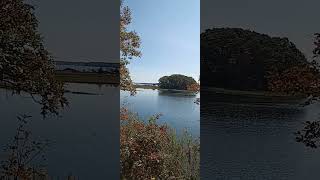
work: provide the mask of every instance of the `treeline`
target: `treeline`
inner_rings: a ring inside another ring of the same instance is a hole
[[[265,34],[261,34],[253,31],[236,28],[215,28],[207,30],[201,34],[201,63],[202,85],[207,86],[212,86],[231,89],[250,90],[268,90],[269,85],[268,78],[270,74],[280,74],[290,68],[297,66],[304,66],[308,64],[307,60],[303,53],[291,42],[287,38],[271,37]]]
[[[198,83],[191,77],[190,77],[183,75],[178,74],[174,74],[169,76],[164,76],[159,79],[159,88],[164,89],[168,89],[185,90],[189,90],[198,91],[198,87],[199,87]]]

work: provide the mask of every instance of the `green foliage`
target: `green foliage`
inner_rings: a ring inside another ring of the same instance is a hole
[[[120,155],[121,179],[200,179],[200,145],[199,141],[194,139],[191,135],[186,132],[182,135],[178,137],[172,129],[165,125],[159,125],[154,122],[160,117],[156,115],[150,118],[148,122],[145,123],[139,119],[137,115],[127,112],[121,122],[120,131]]]
[[[20,94],[22,92],[28,92],[36,102],[42,105],[42,114],[45,115],[49,112],[57,114],[60,107],[64,107],[67,103],[66,98],[65,100],[63,85],[55,79],[54,72],[54,66],[51,58],[48,52],[44,47],[42,38],[38,30],[38,22],[34,13],[34,7],[26,3],[22,0],[8,0],[4,1],[0,1],[0,7],[1,11],[0,16],[0,83],[7,88],[13,90],[14,93]]]
[[[166,89],[187,90],[194,85],[197,85],[197,82],[191,77],[186,76],[178,74],[174,74],[170,76],[165,76],[160,78],[159,81],[159,88]]]

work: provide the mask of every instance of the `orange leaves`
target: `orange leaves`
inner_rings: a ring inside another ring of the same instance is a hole
[[[187,89],[188,91],[199,92],[200,91],[200,87],[198,83],[193,83],[195,84],[187,85]]]
[[[120,110],[120,120],[128,120],[129,118],[129,112],[127,108],[125,108],[121,107]]]
[[[314,68],[306,65],[307,66],[295,66],[288,69],[280,73],[272,73],[267,77],[268,79],[268,86],[271,91],[280,92],[290,94],[296,94],[313,95],[318,94],[319,89],[320,85],[320,75],[318,71]]]
[[[164,138],[169,135],[164,131],[165,127],[152,124],[145,124],[139,121],[132,121],[127,119],[126,124],[121,126],[120,152],[121,160],[121,173],[123,177],[138,179],[149,179],[153,177],[159,177],[162,171],[163,167],[163,156],[161,156],[161,152],[164,144],[168,143],[168,138]]]
[[[156,123],[157,119],[162,115],[160,114],[153,115],[146,123],[140,120],[126,109],[122,108],[121,112],[123,117],[120,128],[120,154],[121,178],[128,179],[150,179],[154,178],[159,179],[167,179],[170,177],[178,177],[184,179],[192,179],[190,173],[198,170],[189,171],[188,167],[199,167],[199,164],[196,160],[194,164],[189,164],[190,144],[178,140],[174,132],[167,125],[160,125]],[[195,150],[192,156],[198,158],[199,153],[198,148],[194,148]],[[199,144],[192,144],[191,147],[199,147]],[[192,140],[188,141],[189,142],[193,142]]]

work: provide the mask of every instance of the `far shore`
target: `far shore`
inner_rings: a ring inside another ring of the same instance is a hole
[[[97,84],[119,84],[120,79],[119,75],[115,74],[97,73],[92,73],[84,72],[86,73],[80,72],[56,72],[56,76],[57,80],[68,83],[78,83]]]
[[[160,88],[158,86],[146,85],[134,85],[135,88],[148,89],[152,89],[155,90]]]
[[[265,91],[258,91],[254,90],[250,91],[238,90],[233,90],[220,88],[210,87],[201,87],[201,91],[205,94],[209,94],[208,98],[212,98],[216,101],[225,101],[232,100],[232,102],[244,102],[261,103],[282,104],[301,104],[305,103],[308,98],[309,97],[307,97],[303,95],[290,95],[282,93],[271,92]]]
[[[119,75],[113,74],[101,73],[97,73],[85,72],[87,73],[79,72],[56,72],[56,74],[55,75],[57,80],[64,83],[77,83],[92,84],[105,85],[118,86],[120,81],[120,79]],[[7,86],[3,83],[0,82],[0,88],[5,89],[10,89],[9,86]]]
[[[250,90],[237,90],[220,88],[212,87],[201,87],[201,89],[202,91],[219,93],[223,94],[236,95],[245,95],[256,96],[273,97],[288,97],[301,98],[305,98],[305,96],[301,95],[290,95],[283,93],[272,92],[268,91]]]
[[[157,87],[159,86],[147,85],[135,85],[135,88],[140,89],[138,88],[143,89],[147,89],[158,90],[163,92],[167,92],[180,93],[196,93],[193,91],[187,90],[171,89],[164,89]]]

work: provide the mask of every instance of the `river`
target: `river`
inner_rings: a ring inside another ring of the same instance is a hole
[[[39,159],[37,163],[45,164],[45,167],[48,171],[51,177],[62,179],[68,175],[73,175],[82,179],[103,179],[106,177],[113,179],[119,179],[119,106],[120,92],[118,87],[79,84],[69,84],[66,89],[79,92],[95,93],[95,95],[65,93],[70,105],[62,111],[59,117],[50,117],[43,119],[40,114],[40,106],[36,104],[26,95],[18,96],[16,95],[12,96],[10,92],[3,89],[0,90],[0,108],[1,118],[0,125],[1,129],[0,144],[5,147],[14,137],[18,123],[15,117],[21,114],[27,114],[33,116],[29,121],[28,128],[32,133],[35,140],[48,139],[50,142],[50,146],[44,153],[46,160]],[[4,153],[0,151],[2,160],[6,158]]]
[[[151,116],[159,113],[162,115],[158,121],[159,124],[166,124],[175,129],[178,134],[186,130],[197,139],[200,135],[200,106],[195,103],[197,97],[200,97],[200,94],[195,95],[191,95],[188,93],[180,93],[168,92],[159,90],[145,89],[139,89],[138,87],[136,96],[132,96],[127,92],[121,92],[121,103],[127,107],[133,112],[136,112],[141,119],[146,120]]]
[[[132,111],[138,113],[142,119],[146,119],[152,115],[159,113],[163,114],[157,123],[165,123],[176,129],[177,133],[182,132],[185,128],[195,137],[199,137],[200,133],[200,106],[194,103],[196,96],[186,96],[185,94],[167,93],[162,93],[156,90],[142,89],[138,89],[138,93],[134,96],[130,96],[127,92],[120,92],[118,87],[83,84],[68,84],[66,89],[74,93],[65,93],[70,104],[67,108],[61,111],[59,117],[54,116],[43,119],[40,113],[40,106],[33,102],[31,98],[24,94],[22,96],[16,95],[12,96],[10,91],[0,89],[0,107],[1,119],[0,124],[1,130],[0,145],[4,147],[11,142],[15,134],[18,123],[16,117],[20,114],[27,114],[32,116],[27,127],[32,133],[35,140],[48,139],[50,142],[50,147],[44,153],[46,160],[37,159],[34,163],[44,164],[51,177],[57,178],[61,178],[71,174],[82,179],[105,179],[106,176],[110,179],[119,179],[119,119],[120,95],[121,97],[121,103],[125,102]],[[0,160],[6,159],[5,151],[0,151]]]
[[[201,109],[201,179],[252,180],[256,179],[271,180],[277,179],[286,180],[319,179],[320,155],[320,149],[313,149],[307,148],[302,144],[295,142],[295,137],[293,133],[299,130],[303,127],[303,122],[307,120],[316,120],[319,115],[319,111],[320,105],[316,104],[306,107],[301,107],[297,105],[264,104],[246,103],[245,102],[237,103],[227,97],[219,96],[219,102],[213,95],[202,93]]]

